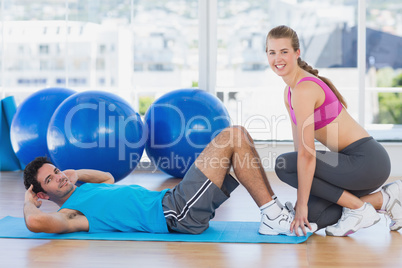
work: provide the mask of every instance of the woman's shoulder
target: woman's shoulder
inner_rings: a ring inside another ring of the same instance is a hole
[[[326,83],[317,77],[311,76],[305,76],[298,81],[295,87],[296,88],[307,88],[316,89],[320,89],[325,91],[325,87],[329,87],[325,84]]]
[[[303,105],[311,102],[315,107],[317,107],[317,103],[320,104],[325,101],[325,93],[321,86],[314,81],[313,81],[306,79],[296,85],[292,92],[292,96],[294,96],[294,103],[303,103]]]
[[[308,76],[304,77],[298,81],[293,91],[298,92],[297,94],[306,95],[312,94],[316,94],[320,95],[324,92],[322,87],[324,83],[325,84],[323,81],[316,77]]]

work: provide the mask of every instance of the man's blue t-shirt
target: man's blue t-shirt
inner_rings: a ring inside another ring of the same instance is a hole
[[[96,184],[91,183],[87,183],[77,187],[73,193],[60,209],[70,209],[80,211],[89,220],[89,232],[109,232],[113,231],[132,232],[138,231],[142,232],[159,233],[168,233],[167,226],[162,207],[162,200],[165,194],[168,189],[158,192],[149,190],[137,185]]]

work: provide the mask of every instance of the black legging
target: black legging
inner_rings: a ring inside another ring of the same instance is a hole
[[[345,189],[357,197],[361,197],[373,192],[377,189],[387,180],[390,173],[390,160],[388,154],[381,144],[380,144],[371,137],[367,137],[354,142],[338,153],[326,151],[316,151],[316,168],[312,184],[308,205],[308,220],[317,224],[319,229],[324,228],[337,222],[341,216],[342,212],[342,207],[336,204]],[[277,176],[284,182],[296,188],[298,187],[297,170],[297,152],[289,152],[281,155],[277,158],[275,168]]]

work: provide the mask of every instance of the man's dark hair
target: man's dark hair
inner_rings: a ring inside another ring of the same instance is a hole
[[[37,157],[25,167],[24,172],[24,184],[26,189],[28,189],[32,184],[33,186],[33,192],[38,193],[38,192],[42,192],[46,193],[40,184],[37,179],[37,175],[38,171],[43,165],[47,163],[50,164],[54,164],[46,157]]]

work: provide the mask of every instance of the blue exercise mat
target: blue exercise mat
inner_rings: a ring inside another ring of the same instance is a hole
[[[269,236],[258,234],[259,222],[240,222],[218,221],[211,221],[210,226],[204,233],[197,235],[173,233],[165,234],[158,234],[137,232],[129,233],[121,232],[99,233],[78,232],[67,234],[57,234],[35,233],[31,232],[27,229],[23,218],[17,218],[8,216],[0,220],[0,238],[14,238],[37,239],[57,239],[80,240],[109,240],[132,241],[162,241],[185,242],[203,242],[226,243],[283,243],[294,244],[301,243],[307,240],[311,233],[306,236],[283,236],[285,235]]]
[[[0,105],[0,110],[1,114],[0,119],[0,171],[11,171],[20,170],[24,168],[21,164],[16,155],[12,147],[10,137],[10,127],[14,116],[16,112],[16,105],[14,97],[10,96],[1,100]]]

